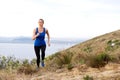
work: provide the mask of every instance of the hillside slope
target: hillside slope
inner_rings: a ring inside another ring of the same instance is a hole
[[[94,73],[94,71],[102,72],[105,73],[102,71],[112,70],[114,75],[115,75],[114,71],[119,71],[120,69],[120,51],[120,30],[118,30],[116,31],[99,36],[84,42],[71,47],[67,49],[52,55],[47,58],[46,60],[47,66],[45,67],[49,69],[47,70],[53,71],[64,70],[60,72],[62,72],[66,71],[66,68],[69,71],[74,71],[75,68],[77,68],[77,72],[76,70],[75,72],[82,73],[81,72],[85,73],[84,72],[88,73],[89,69],[92,69],[90,74],[89,75]],[[104,75],[98,80],[109,80],[111,78],[111,75],[107,75],[109,76]],[[117,73],[116,78],[114,77],[116,76],[112,76],[113,78],[113,80],[117,80],[119,79],[115,79],[118,78],[120,79],[120,77],[118,77],[120,74],[118,75],[119,72],[115,72]],[[99,77],[100,74],[97,74],[99,75],[95,77]],[[105,77],[103,76],[107,76]],[[93,78],[95,78],[94,76]],[[103,79],[104,78],[106,79]]]
[[[88,50],[88,54],[89,53],[97,54],[103,51],[105,51],[105,50],[110,43],[111,47],[113,42],[114,43],[117,45],[120,45],[118,44],[120,40],[120,30],[119,30],[117,31],[116,31],[102,35],[89,40],[74,46],[73,47],[68,49],[68,50],[73,51],[77,52],[76,53],[80,52],[78,53],[86,53],[87,51],[85,52],[84,48],[85,49],[90,48]],[[118,50],[120,50],[119,48]],[[115,52],[116,54],[116,51]]]

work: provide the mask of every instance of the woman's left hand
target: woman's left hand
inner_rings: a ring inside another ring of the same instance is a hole
[[[48,42],[48,46],[50,47],[50,42]]]

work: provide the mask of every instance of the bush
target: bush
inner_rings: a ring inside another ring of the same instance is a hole
[[[56,56],[56,62],[59,67],[63,67],[62,66],[67,64],[67,65],[71,63],[72,58],[73,54],[70,52],[65,53],[67,54],[61,54]]]
[[[36,72],[35,68],[29,64],[25,64],[27,65],[23,65],[18,68],[17,72],[20,73],[28,74],[32,74]]]
[[[109,62],[107,61],[111,61],[111,56],[105,53],[101,53],[97,55],[92,55],[88,57],[88,65],[95,68],[103,67]]]
[[[9,70],[13,69],[17,69],[20,64],[20,61],[18,60],[14,57],[8,56],[10,57],[0,56],[0,69],[5,69]]]
[[[11,56],[6,57],[4,56],[0,56],[0,69],[4,69],[10,72],[16,69],[18,72],[19,73],[31,74],[31,73],[35,72],[35,69],[33,65],[34,65],[36,61],[35,60],[34,58],[31,62],[30,64],[28,59],[26,59],[22,61],[16,59],[15,57]]]
[[[29,64],[29,60],[27,59],[23,60],[23,61],[22,65],[25,66]]]
[[[84,80],[93,80],[93,77],[88,76],[90,75],[85,75],[87,76],[83,77]]]
[[[5,56],[0,56],[0,69],[2,69],[6,67],[6,64],[7,60]]]
[[[30,63],[28,59],[24,59],[26,60],[23,60],[21,66],[20,65],[17,71],[19,73],[32,74],[36,72],[35,66],[32,66],[36,63],[36,59],[33,59]]]
[[[107,51],[113,51],[119,48],[120,46],[120,40],[109,40],[107,43],[107,47],[104,49]]]
[[[74,67],[73,66],[72,64],[68,64],[67,67],[68,70],[70,70]]]
[[[36,65],[36,59],[32,59],[30,63],[32,65]]]

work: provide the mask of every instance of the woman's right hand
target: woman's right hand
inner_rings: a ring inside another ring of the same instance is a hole
[[[32,40],[34,40],[41,34],[39,33],[36,34],[35,31],[36,33],[36,29],[34,29],[33,32]]]
[[[36,36],[37,37],[41,34],[39,33],[37,33]]]

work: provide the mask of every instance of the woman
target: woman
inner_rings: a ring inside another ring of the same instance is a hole
[[[38,27],[33,30],[33,33],[32,40],[35,40],[34,44],[34,48],[37,59],[36,61],[38,69],[39,67],[40,61],[41,63],[42,68],[43,66],[44,68],[44,61],[45,55],[46,45],[45,38],[45,34],[47,34],[48,40],[48,46],[50,46],[50,37],[49,33],[47,29],[43,27],[44,23],[44,20],[43,19],[39,19],[38,23]],[[42,61],[41,62],[40,60],[40,50],[41,52]]]

